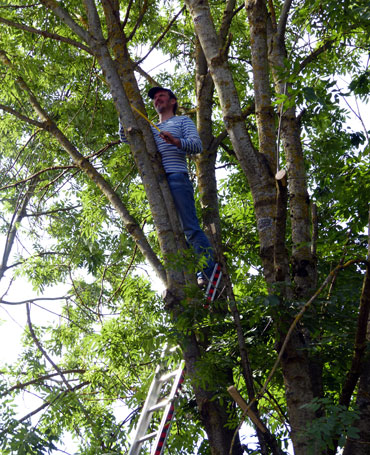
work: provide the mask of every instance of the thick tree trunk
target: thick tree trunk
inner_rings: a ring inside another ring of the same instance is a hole
[[[309,207],[310,203],[307,188],[307,179],[300,135],[300,127],[294,106],[285,110],[281,108],[280,115],[281,135],[287,166],[287,172],[289,192],[289,204],[292,232],[292,270],[295,287],[295,294],[298,299],[307,297],[316,285],[316,277],[315,266],[311,251],[311,241]],[[270,28],[269,44],[270,43],[269,53],[270,65],[274,80],[276,92],[281,95],[289,95],[289,84],[281,80],[281,74],[279,70],[283,69],[286,52],[283,36],[278,36],[277,32]]]
[[[357,395],[356,404],[358,411],[359,409],[360,416],[359,420],[354,422],[354,425],[359,429],[358,440],[348,436],[343,455],[369,455],[370,451],[370,424],[369,426],[370,418],[370,351],[367,357],[363,364],[363,372],[361,375]],[[369,325],[369,334],[370,332],[370,323]],[[370,343],[370,335],[368,340]]]
[[[201,353],[198,344],[194,335],[190,335],[186,340],[182,347],[183,348],[187,372],[193,383],[193,387],[201,419],[206,430],[211,450],[211,455],[240,455],[243,453],[238,436],[233,440],[235,430],[225,425],[228,420],[228,416],[225,407],[220,405],[218,399],[216,399],[215,393],[207,390],[199,386],[200,380],[198,363],[201,359]]]
[[[285,387],[285,393],[291,430],[291,437],[294,449],[295,455],[307,455],[310,453],[307,439],[302,433],[309,422],[314,420],[315,414],[310,410],[301,406],[311,402],[314,396],[310,379],[310,366],[307,351],[307,346],[303,336],[298,327],[293,333],[281,361]],[[315,452],[315,455],[320,454]]]
[[[361,371],[360,379],[358,387],[356,403],[360,414],[360,418],[355,424],[359,430],[359,439],[353,439],[348,436],[343,455],[368,455],[370,451],[370,351],[370,266],[368,262],[364,279],[361,297],[358,326],[355,343],[355,350],[351,370],[352,375],[347,378],[347,382],[343,388],[344,390],[349,389],[347,401],[342,400],[344,404],[348,406],[350,397],[357,381],[359,371]],[[369,213],[368,238],[368,251],[367,260],[370,261],[370,211]],[[366,332],[366,337],[364,337],[365,326],[364,321],[367,321]],[[352,383],[351,388],[346,385]]]
[[[267,23],[268,13],[265,0],[246,0],[245,4],[247,12],[250,31],[250,36],[255,104],[255,109],[258,132],[259,144],[259,152],[263,154],[269,162],[272,170],[275,171],[276,167],[276,138],[275,115],[271,101],[271,90],[269,72],[267,37]]]
[[[261,245],[260,254],[263,262],[265,278],[269,284],[274,280],[273,245],[275,223],[275,211],[276,189],[273,173],[267,160],[254,149],[247,131],[238,96],[232,76],[225,57],[225,51],[216,32],[207,2],[199,0],[185,0],[193,19],[194,26],[201,45],[220,100],[225,125],[240,165],[247,178],[252,192],[257,220],[257,226]]]

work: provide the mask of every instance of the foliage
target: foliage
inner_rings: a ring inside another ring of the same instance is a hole
[[[84,49],[79,37],[42,2],[4,2],[0,9],[1,47],[13,65],[0,64],[0,182],[1,200],[0,229],[5,244],[0,276],[4,290],[1,302],[6,306],[8,289],[21,278],[31,283],[36,295],[22,298],[32,303],[29,323],[22,340],[23,351],[13,363],[2,367],[0,446],[3,453],[36,454],[57,453],[66,431],[74,437],[77,454],[116,453],[126,452],[165,340],[177,345],[193,332],[204,352],[195,381],[186,380],[168,445],[171,453],[211,454],[210,444],[205,438],[201,413],[195,403],[194,388],[204,388],[226,408],[230,428],[236,428],[242,415],[230,403],[223,383],[234,383],[246,396],[238,335],[228,299],[221,297],[211,312],[201,306],[201,292],[190,285],[175,324],[163,307],[158,281],[113,206],[92,179],[82,172],[48,131],[34,123],[42,120],[33,112],[28,93],[18,85],[22,77],[43,108],[75,147],[102,175],[142,229],[154,253],[162,259],[156,228],[139,173],[128,146],[118,143],[118,119],[104,75],[95,57]],[[317,208],[318,236],[315,240],[318,284],[322,282],[337,264],[366,255],[369,193],[369,134],[363,116],[355,126],[350,111],[358,100],[366,104],[369,96],[368,38],[369,8],[366,2],[341,0],[337,2],[293,2],[286,33],[287,59],[280,73],[291,86],[288,95],[278,94],[270,84],[274,110],[297,108],[310,198]],[[287,330],[305,302],[299,299],[281,299],[280,283],[266,283],[260,252],[260,242],[251,188],[236,158],[231,141],[227,136],[219,146],[216,167],[223,247],[257,391],[261,389],[274,365],[283,330]],[[307,427],[305,435],[319,450],[334,449],[335,437],[343,447],[346,437],[358,438],[357,411],[337,404],[352,359],[364,268],[358,264],[338,272],[331,288],[321,293],[302,318],[301,326],[311,334],[310,356],[321,359],[325,398],[315,398],[306,408],[323,413]],[[170,86],[180,99],[180,111],[194,116],[194,103],[196,38],[190,13],[185,9],[162,38],[163,31],[182,6],[177,2],[121,2],[121,21],[129,9],[125,31],[132,61],[140,60],[153,45],[159,53],[158,59],[170,61],[155,76],[158,84]],[[249,29],[245,8],[235,10],[230,27],[228,59],[242,108],[249,108],[254,99]],[[283,372],[277,369],[260,404],[260,414],[283,448],[290,436]],[[166,258],[174,269],[181,268],[192,274],[200,266],[190,249]],[[87,17],[82,3],[72,0],[62,3],[79,26],[85,28]],[[212,126],[214,139],[224,132],[220,98],[215,93]],[[25,415],[19,401],[25,393],[38,396],[34,415]],[[36,305],[56,314],[56,320],[45,325],[37,323]],[[259,145],[255,112],[245,120],[254,147]],[[209,2],[217,28],[221,24],[224,2]],[[285,247],[290,250],[292,243],[292,226],[288,220]],[[106,38],[107,26],[101,4],[95,1]],[[138,85],[145,94],[151,82],[138,75]],[[38,299],[55,293],[59,299],[42,304]],[[156,118],[152,105],[147,103],[148,118]],[[314,58],[312,54],[327,43],[331,44]],[[275,13],[280,14],[283,4],[275,1]],[[341,76],[350,78],[348,83],[337,83]],[[281,152],[281,166],[286,165],[287,157]],[[142,62],[147,69],[158,62]],[[13,248],[9,257],[5,254],[9,244]],[[32,26],[41,34],[25,29]],[[247,453],[258,453],[247,446]],[[294,283],[283,283],[293,289]]]

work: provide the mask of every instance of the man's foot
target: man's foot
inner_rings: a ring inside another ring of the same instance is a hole
[[[199,274],[197,277],[197,284],[200,289],[206,289],[207,286],[209,281],[203,274]]]

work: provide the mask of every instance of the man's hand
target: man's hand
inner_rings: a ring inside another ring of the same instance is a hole
[[[161,131],[160,133],[160,137],[166,142],[176,146],[176,147],[180,149],[181,147],[181,143],[180,139],[176,138],[169,132],[165,131]]]

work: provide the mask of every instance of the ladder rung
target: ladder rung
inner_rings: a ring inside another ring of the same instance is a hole
[[[150,433],[144,436],[137,440],[137,443],[141,443],[147,440],[152,438],[157,435],[157,431]]]
[[[148,411],[148,412],[152,412],[156,410],[166,406],[171,400],[169,399],[164,399],[155,405],[151,407]]]
[[[165,374],[159,378],[159,381],[164,382],[168,380],[177,375],[178,371],[179,370],[175,370],[175,371],[170,372],[166,374]]]

